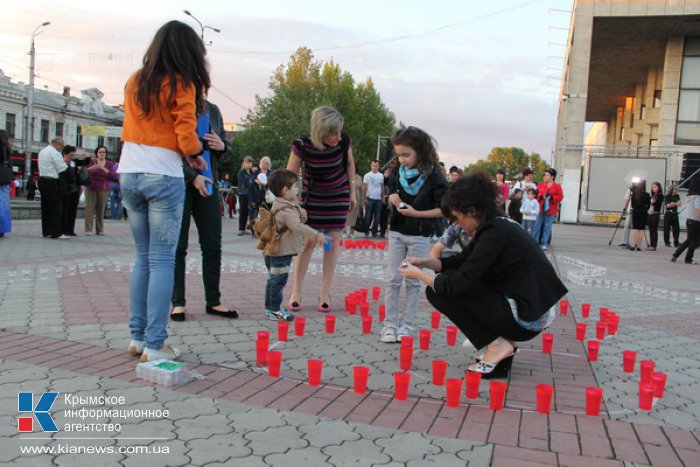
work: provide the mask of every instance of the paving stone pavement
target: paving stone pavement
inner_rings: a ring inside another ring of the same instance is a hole
[[[341,311],[344,293],[382,283],[386,258],[380,250],[343,250],[331,296],[337,323],[335,333],[326,334],[323,318],[314,310],[320,277],[320,254],[315,255],[305,285],[302,314],[307,317],[306,334],[278,343],[275,323],[265,320],[261,300],[266,271],[250,237],[237,237],[234,224],[225,223],[222,280],[223,303],[240,310],[240,320],[227,320],[205,315],[195,231],[188,258],[187,322],[169,324],[170,342],[183,350],[183,360],[204,378],[170,389],[136,378],[135,361],[123,351],[128,342],[128,286],[134,251],[127,223],[106,221],[106,236],[54,240],[40,239],[38,221],[18,221],[0,246],[0,463],[19,465],[339,465],[589,465],[700,465],[700,429],[698,340],[700,301],[697,267],[670,263],[670,250],[633,253],[608,245],[612,229],[556,224],[553,245],[548,254],[569,288],[570,313],[557,319],[549,331],[556,335],[553,354],[543,354],[539,338],[522,345],[510,376],[504,411],[489,410],[488,386],[483,382],[478,398],[469,402],[463,395],[458,408],[445,406],[445,388],[430,383],[432,359],[448,360],[448,377],[462,377],[471,352],[446,345],[446,322],[434,330],[429,351],[415,350],[408,401],[393,400],[393,373],[398,370],[398,347],[378,343],[377,302],[371,301],[374,334],[362,334],[359,318]],[[60,392],[50,412],[59,427],[77,423],[120,424],[121,431],[42,433],[35,419],[33,433],[18,433],[17,392],[46,392]],[[665,394],[649,412],[637,408],[638,373],[622,373],[621,350],[637,350],[640,359],[654,359],[657,370],[669,374]],[[620,332],[603,340],[598,362],[588,362],[583,344],[575,339],[575,322],[588,323],[587,339],[592,339],[599,306],[611,308],[621,316]],[[99,419],[76,419],[62,396],[125,398],[124,405],[100,404],[85,409],[152,411],[146,416],[121,418],[117,412]],[[282,378],[272,378],[255,365],[254,338],[262,328],[272,332],[271,347],[283,351]],[[604,388],[604,403],[600,417],[584,416],[584,387],[597,386]],[[552,414],[535,413],[535,385],[542,382],[555,385]],[[366,395],[352,392],[352,366],[365,364],[372,370]],[[322,385],[314,388],[305,383],[307,358],[324,359]],[[419,326],[429,328],[429,307],[422,300]],[[581,318],[580,304],[592,304],[592,318]],[[152,416],[166,409],[169,416]]]

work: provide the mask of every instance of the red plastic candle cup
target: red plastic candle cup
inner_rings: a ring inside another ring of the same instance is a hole
[[[456,326],[448,326],[446,329],[446,333],[447,345],[450,346],[454,346],[456,343],[456,341],[458,329]]]
[[[265,340],[256,340],[256,362],[258,366],[263,366],[267,364],[267,360],[268,352],[269,342]]]
[[[640,360],[640,379],[641,383],[649,383],[653,380],[651,379],[653,371],[655,367],[655,362],[650,360]]]
[[[380,294],[381,290],[381,287],[375,286],[373,286],[372,289],[372,297],[374,301],[380,300],[379,299]]]
[[[263,340],[269,342],[270,334],[270,332],[268,331],[258,331],[257,334],[257,340]]]
[[[407,371],[411,369],[412,364],[413,352],[413,347],[400,347],[400,367],[403,371]]]
[[[365,288],[358,290],[360,296],[363,302],[366,302],[368,297],[369,290]]]
[[[370,334],[372,331],[372,321],[373,319],[371,315],[367,315],[362,317],[362,332],[365,334]]]
[[[654,397],[661,398],[664,396],[664,392],[667,379],[667,374],[662,372],[652,372],[652,382],[655,386],[655,390]]]
[[[577,323],[576,326],[576,340],[581,341],[585,340],[586,333],[587,329],[587,324],[585,323]]]
[[[293,320],[294,326],[294,330],[295,336],[304,336],[305,329],[306,319],[305,317],[296,316],[294,322]]]
[[[448,362],[443,360],[432,360],[432,381],[433,385],[440,386],[444,384],[445,376],[448,365]]]
[[[436,329],[440,328],[440,322],[442,314],[441,313],[437,311],[433,311],[431,314],[431,328]]]
[[[600,347],[600,342],[593,340],[591,340],[587,342],[588,355],[588,360],[591,361],[597,361],[598,359],[598,355]]]
[[[568,313],[569,306],[569,302],[565,300],[561,300],[560,303],[560,314],[563,315],[567,315]]]
[[[345,296],[345,309],[347,313],[351,314],[351,305],[354,301],[354,297],[350,294]]]
[[[462,386],[462,380],[458,378],[450,378],[446,380],[446,405],[449,407],[457,407],[460,401]]]
[[[469,399],[474,399],[478,398],[479,394],[480,384],[482,378],[482,374],[478,372],[468,371],[465,373],[466,387],[466,397]]]
[[[613,335],[617,334],[619,326],[620,319],[618,315],[616,314],[609,314],[608,316],[607,327],[607,332],[609,335]]]
[[[420,350],[429,350],[430,346],[431,335],[431,331],[429,330],[420,330],[419,333],[419,346]]]
[[[360,304],[359,304],[361,316],[363,316],[364,317],[369,315],[369,304],[365,302]]]
[[[408,347],[413,348],[414,346],[414,338],[411,336],[402,336],[401,339],[401,347]]]
[[[585,393],[586,399],[586,415],[598,416],[600,412],[600,408],[602,400],[603,392],[603,388],[593,387],[586,387]]]
[[[639,386],[639,410],[651,410],[654,396],[655,392],[655,384],[651,383],[641,383]]]
[[[554,335],[550,333],[543,333],[542,336],[542,351],[545,353],[551,353],[552,351],[554,339]]]
[[[546,384],[539,384],[536,386],[537,408],[537,412],[542,413],[549,413],[551,408],[551,402],[554,389],[552,385]]]
[[[398,400],[406,400],[408,395],[408,391],[410,380],[410,373],[402,372],[394,372],[395,392],[395,398]]]
[[[607,331],[607,325],[605,321],[598,321],[596,324],[596,339],[601,340],[605,339],[605,338]]]
[[[274,377],[280,377],[280,371],[282,355],[282,351],[270,351],[267,353],[268,361],[268,372],[269,376]]]
[[[500,410],[504,407],[505,396],[507,384],[503,382],[492,381],[490,384],[490,408],[493,410]]]
[[[581,309],[582,317],[585,318],[589,318],[590,314],[591,304],[587,303],[585,303],[581,305]]]
[[[368,376],[371,368],[364,366],[353,366],[354,386],[354,392],[361,394],[366,392],[367,386]]]
[[[637,353],[634,351],[626,350],[622,352],[623,360],[623,371],[629,373],[634,371],[636,360]]]
[[[286,342],[288,340],[289,322],[285,321],[280,321],[276,324],[278,324],[278,340],[282,342]]]
[[[334,315],[326,315],[325,317],[325,321],[326,333],[331,334],[335,332],[336,316]]]
[[[604,322],[607,321],[607,317],[609,312],[609,309],[605,307],[601,307],[600,309],[599,307],[599,319]]]
[[[380,305],[378,310],[379,314],[379,318],[380,322],[384,322],[386,318],[386,309],[385,305]]]
[[[354,315],[357,313],[358,301],[358,297],[354,296],[353,295],[350,299],[348,311],[349,314]]]
[[[311,359],[307,361],[308,373],[308,382],[310,386],[317,386],[320,384],[322,373],[323,361],[318,359]]]

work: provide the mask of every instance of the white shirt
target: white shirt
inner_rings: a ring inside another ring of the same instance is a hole
[[[523,199],[520,211],[523,215],[523,220],[532,220],[532,221],[536,220],[539,213],[540,208],[539,203],[534,197],[532,200],[528,199]],[[528,211],[532,214],[524,214],[524,212]]]
[[[143,173],[163,175],[179,178],[184,178],[182,157],[176,152],[168,149],[129,142],[124,142],[118,169],[118,173]]]
[[[38,164],[40,177],[43,177],[55,179],[59,179],[59,174],[67,169],[67,167],[60,152],[58,152],[51,144],[40,151],[38,155]]]
[[[384,182],[384,175],[379,172],[376,173],[370,172],[365,174],[363,179],[363,183],[367,184],[368,188],[367,193],[367,198],[375,200],[382,200],[382,189]]]
[[[534,182],[526,182],[523,180],[516,182],[516,183],[512,189],[513,192],[516,189],[520,189],[523,193],[523,199],[527,198],[526,197],[527,190],[531,188],[535,190],[536,193],[537,191],[537,184]]]

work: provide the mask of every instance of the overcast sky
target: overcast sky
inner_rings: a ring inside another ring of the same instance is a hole
[[[129,75],[139,67],[146,48],[159,26],[172,19],[183,20],[199,31],[197,23],[181,11],[188,8],[202,23],[222,30],[219,34],[206,29],[205,40],[213,42],[208,48],[214,88],[210,92],[210,99],[221,107],[226,122],[239,122],[254,103],[254,95],[268,96],[268,82],[272,72],[300,46],[309,46],[320,61],[332,58],[358,81],[371,77],[385,104],[406,124],[422,127],[437,139],[442,159],[462,166],[487,155],[493,146],[518,146],[539,153],[548,161],[554,144],[559,86],[572,0],[428,1],[424,0],[332,2],[311,0],[208,1],[204,2],[180,1],[39,1],[5,2],[0,23],[0,68],[16,82],[28,80],[30,36],[35,27],[45,21],[51,22],[36,39],[36,86],[60,92],[65,84],[79,97],[81,89],[96,87],[105,93],[105,101],[113,106],[122,102],[122,88]]]

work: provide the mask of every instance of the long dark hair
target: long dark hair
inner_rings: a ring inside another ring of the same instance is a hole
[[[656,197],[658,200],[658,196],[659,197],[663,198],[664,195],[662,186],[661,186],[660,182],[656,181],[652,183],[650,188],[651,194],[652,197]],[[653,188],[655,185],[657,188],[657,192],[655,195]]]
[[[642,195],[646,192],[646,181],[642,179],[634,185],[633,192],[633,198],[635,203],[640,203],[642,199]]]
[[[439,167],[439,162],[436,147],[436,141],[427,133],[421,129],[413,126],[409,126],[405,128],[399,128],[392,137],[391,141],[394,146],[398,145],[409,146],[416,152],[418,160],[418,166],[423,170],[427,171],[435,167]],[[394,168],[398,168],[398,158],[395,158],[395,163]]]
[[[179,21],[170,21],[159,29],[143,58],[143,66],[136,79],[137,90],[136,99],[145,116],[149,116],[155,108],[172,105],[178,83],[178,78],[182,80],[182,86],[194,85],[196,89],[197,110],[201,112],[205,109],[205,96],[211,85],[206,58],[206,50],[201,39],[191,27]],[[163,79],[167,76],[169,81],[170,91],[167,102],[158,102]]]

